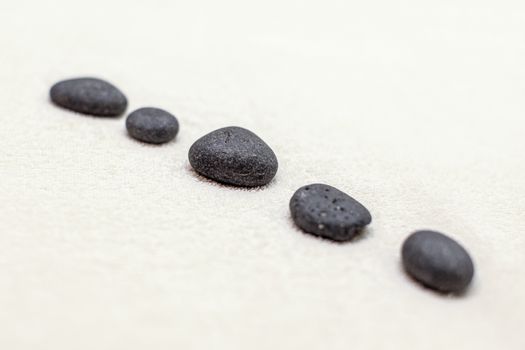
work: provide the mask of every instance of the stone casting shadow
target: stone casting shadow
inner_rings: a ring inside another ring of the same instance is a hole
[[[188,163],[186,166],[186,171],[199,182],[208,184],[216,187],[233,189],[234,190],[248,192],[258,192],[266,190],[274,185],[276,181],[274,177],[268,184],[262,186],[252,187],[245,187],[222,183],[216,181],[205,177],[194,170],[192,166]]]
[[[411,284],[418,288],[421,288],[430,295],[433,295],[438,297],[450,299],[454,300],[456,299],[460,300],[466,297],[471,294],[471,290],[475,287],[472,285],[474,281],[471,282],[471,285],[468,286],[463,290],[459,292],[446,292],[434,289],[417,280],[406,271],[401,260],[400,260],[398,264],[398,268],[407,281]]]

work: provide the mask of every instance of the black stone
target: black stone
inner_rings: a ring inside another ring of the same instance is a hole
[[[191,147],[189,151],[189,161],[194,170],[204,176],[219,182],[236,186],[253,187],[267,185],[274,177],[278,168],[278,161],[272,149],[261,139],[251,131],[238,127],[226,127],[214,131],[198,139]]]
[[[293,220],[299,228],[308,233],[335,241],[341,242],[350,240],[356,236],[364,226],[370,224],[372,219],[369,211],[360,203],[345,193],[333,187],[323,184],[311,184],[298,189],[292,197],[289,204]]]
[[[148,107],[146,108],[141,108],[129,114],[126,121],[126,127],[130,135],[134,138],[141,141],[149,143],[158,144],[164,143],[170,141],[175,138],[179,130],[179,125],[177,119],[171,114],[161,109]]]
[[[51,100],[56,104],[62,107],[81,113],[99,116],[117,116],[123,113],[127,106],[127,100],[121,91],[111,84],[105,81],[94,78],[78,78],[62,81],[57,83],[51,88],[50,93]]]
[[[459,244],[454,240],[441,233],[432,231],[419,231],[410,235],[405,241],[402,247],[402,259],[404,267],[408,274],[421,283],[426,286],[444,292],[459,292],[463,290],[468,286],[472,279],[474,274],[474,268],[473,263],[467,251]]]

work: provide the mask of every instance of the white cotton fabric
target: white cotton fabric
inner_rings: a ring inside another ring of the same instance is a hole
[[[234,1],[3,0],[0,4],[0,241],[0,348],[5,350],[264,349],[525,349],[525,268],[525,127],[525,5],[523,1],[469,0],[441,1]],[[246,190],[225,187],[196,176],[188,165],[187,150],[200,135],[230,124],[248,128],[265,140],[277,154],[281,166],[275,179],[266,189]],[[58,80],[80,76],[99,76],[119,86],[129,99],[128,112],[147,105],[166,109],[177,116],[182,129],[174,142],[161,146],[145,145],[127,137],[123,119],[104,119],[82,116],[51,105],[48,88]],[[422,288],[402,272],[399,250],[405,236],[423,227],[451,234],[471,252],[477,273],[469,291],[462,297],[443,296]],[[362,238],[347,244],[335,244],[301,233],[290,220],[288,202],[296,188],[315,181],[330,184],[358,199],[371,211],[374,220]]]

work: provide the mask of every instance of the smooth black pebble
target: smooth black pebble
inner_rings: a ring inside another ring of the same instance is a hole
[[[94,78],[77,78],[75,79],[65,80],[57,83],[51,88],[50,93],[51,100],[56,104],[62,107],[81,113],[99,116],[117,116],[122,114],[125,110],[127,106],[127,100],[123,93],[117,88],[106,81]]]
[[[129,114],[126,120],[126,127],[129,134],[136,139],[148,143],[159,144],[168,142],[175,138],[179,130],[179,124],[176,117],[164,110],[150,107],[145,108],[141,108]]]
[[[402,259],[404,267],[408,274],[421,283],[426,286],[444,292],[459,292],[465,289],[470,283],[474,274],[474,265],[467,251],[459,244],[454,240],[441,233],[433,231],[417,231],[409,236],[405,241],[402,247]]]
[[[189,151],[189,162],[196,172],[210,179],[223,183],[236,186],[251,187],[267,185],[275,177],[278,167],[278,162],[276,156],[270,147],[260,138],[249,130],[239,127],[226,127],[214,131],[198,139],[191,147]]]
[[[341,242],[350,240],[356,236],[362,228],[371,223],[372,218],[370,212],[359,202],[345,193],[331,186],[323,184],[311,184],[298,189],[292,197],[289,204],[293,220],[299,228],[308,233],[335,241]]]

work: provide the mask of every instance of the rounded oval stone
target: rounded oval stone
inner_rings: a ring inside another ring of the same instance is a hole
[[[117,88],[111,84],[103,80],[94,78],[77,78],[75,79],[65,80],[57,83],[51,88],[50,93],[51,100],[56,104],[62,107],[81,113],[99,116],[117,116],[123,113],[127,106],[127,100],[123,93]]]
[[[214,131],[198,139],[191,147],[189,151],[189,162],[196,172],[206,177],[219,182],[231,185],[247,187],[253,187],[266,185],[275,177],[278,167],[278,162],[276,156],[272,150],[264,141],[251,131],[240,127],[226,127]]]
[[[350,240],[356,236],[362,228],[371,223],[372,218],[370,212],[359,202],[345,193],[331,186],[323,184],[311,184],[298,189],[292,197],[289,204],[293,220],[299,228],[308,233],[335,241],[341,242]]]
[[[129,135],[138,140],[149,143],[158,144],[165,143],[175,138],[179,130],[179,124],[176,117],[164,110],[157,108],[147,107],[145,108],[141,108],[129,114],[126,120],[126,127]]]
[[[474,265],[467,251],[459,244],[454,240],[441,233],[433,231],[417,231],[409,236],[405,241],[402,247],[402,259],[404,267],[408,274],[421,283],[426,286],[444,292],[459,292],[463,290],[468,286],[472,279],[474,274]]]

